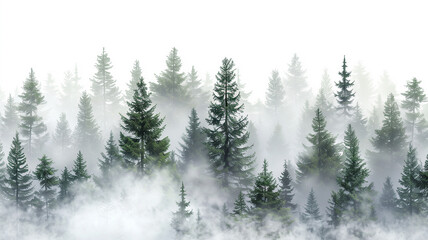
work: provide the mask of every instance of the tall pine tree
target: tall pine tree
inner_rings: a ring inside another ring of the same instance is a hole
[[[354,82],[348,79],[350,77],[351,73],[352,72],[347,72],[346,67],[347,69],[346,61],[345,56],[343,60],[342,71],[338,73],[340,75],[342,79],[334,84],[340,89],[335,93],[335,97],[337,97],[337,101],[339,105],[337,106],[337,110],[341,116],[347,117],[348,118],[352,116],[353,107],[352,106],[353,98],[355,94],[352,89]]]
[[[292,210],[296,209],[297,205],[292,202],[294,195],[293,190],[294,192],[294,189],[292,185],[292,179],[289,172],[287,162],[288,161],[284,161],[284,165],[283,166],[284,168],[280,176],[279,181],[279,188],[280,198],[283,203],[283,206]]]
[[[285,94],[285,90],[281,79],[277,70],[273,70],[271,76],[269,79],[268,89],[266,95],[266,105],[272,109],[273,109],[276,114],[279,108],[280,109],[284,103]]]
[[[35,177],[39,182],[40,186],[40,190],[35,194],[43,201],[46,219],[47,221],[49,218],[49,210],[51,209],[55,199],[56,190],[54,188],[58,183],[58,179],[55,175],[56,170],[52,167],[53,162],[45,154],[38,160],[40,161],[36,168],[36,170],[34,173]]]

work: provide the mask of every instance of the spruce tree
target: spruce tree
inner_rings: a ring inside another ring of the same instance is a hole
[[[406,117],[405,122],[408,129],[410,133],[410,141],[413,142],[415,133],[416,127],[423,118],[423,114],[421,113],[420,108],[421,103],[426,101],[426,95],[423,89],[420,85],[421,81],[419,81],[415,78],[411,79],[413,80],[407,82],[406,87],[406,91],[402,95],[406,98],[402,102],[401,107],[406,111],[405,114]]]
[[[83,158],[81,151],[79,151],[77,155],[77,157],[74,163],[72,171],[73,171],[72,177],[73,181],[82,182],[90,178],[90,177],[87,171],[86,161]]]
[[[297,205],[297,204],[292,203],[293,198],[294,196],[294,192],[293,194],[294,189],[292,185],[292,179],[289,172],[287,164],[287,161],[284,161],[284,165],[283,166],[284,168],[280,176],[279,181],[279,188],[280,198],[282,202],[284,207],[289,208],[292,210],[296,209]]]
[[[342,71],[338,73],[342,79],[334,84],[340,89],[335,93],[335,97],[337,97],[337,101],[339,105],[336,108],[340,115],[348,118],[352,116],[353,107],[351,105],[353,101],[353,98],[355,94],[352,89],[354,82],[348,79],[350,77],[351,73],[352,72],[347,72],[346,68],[346,66],[347,68],[345,56],[343,60]]]
[[[99,167],[101,171],[102,176],[101,180],[103,185],[104,184],[109,184],[112,180],[112,172],[115,168],[120,167],[122,163],[122,159],[121,157],[119,148],[116,143],[114,139],[113,134],[114,133],[110,132],[110,136],[105,146],[105,152],[101,153],[101,155],[102,159],[99,159]]]
[[[152,104],[146,85],[142,77],[140,80],[137,84],[137,90],[134,92],[133,101],[128,103],[129,110],[125,115],[121,115],[122,122],[121,126],[125,133],[121,132],[119,144],[126,164],[130,166],[135,166],[140,174],[145,174],[149,172],[150,168],[157,166],[162,167],[170,164],[168,160],[169,153],[167,152],[169,145],[169,137],[161,138],[164,128],[163,123],[164,119],[160,117],[158,113],[155,113],[156,106]]]
[[[110,58],[103,47],[102,54],[97,56],[97,61],[95,65],[96,69],[96,73],[91,80],[91,85],[92,97],[94,106],[97,106],[96,110],[95,115],[101,117],[103,123],[110,122],[115,120],[119,108],[120,98],[120,93],[119,89],[116,85],[116,81],[113,77],[110,71],[112,67],[112,64]]]
[[[198,106],[202,104],[203,104],[209,100],[209,96],[208,92],[204,91],[202,86],[202,82],[199,78],[197,71],[196,71],[194,66],[192,66],[191,72],[187,74],[185,85],[185,87],[187,90],[192,103],[194,106]]]
[[[342,200],[341,195],[343,190],[339,190],[338,192],[332,191],[331,196],[331,197],[328,202],[329,206],[327,208],[328,223],[333,226],[336,227],[341,223],[341,220],[343,212]]]
[[[299,160],[297,164],[298,170],[298,182],[301,183],[306,178],[313,176],[317,177],[322,181],[330,181],[335,179],[339,170],[341,167],[340,156],[339,156],[335,142],[335,138],[326,128],[326,122],[324,116],[318,108],[315,113],[315,117],[313,118],[312,125],[313,132],[306,139],[312,144],[309,147],[305,146],[306,152],[299,155]]]
[[[100,136],[100,131],[94,117],[92,107],[91,100],[88,94],[84,91],[80,99],[78,116],[77,117],[77,124],[75,132],[75,139],[78,150],[79,149],[86,153],[93,150],[99,146],[101,137]]]
[[[269,79],[268,89],[266,95],[266,105],[277,113],[278,109],[280,109],[284,103],[285,93],[284,87],[282,83],[282,81],[277,70],[273,70],[271,76]]]
[[[1,133],[2,138],[7,140],[12,139],[18,129],[19,124],[18,107],[17,107],[15,102],[11,95],[9,94],[6,105],[4,107],[4,114],[1,118],[1,122],[2,126],[1,125],[2,135]]]
[[[73,180],[73,176],[71,172],[65,167],[61,174],[61,176],[59,180],[59,184],[60,190],[59,195],[58,197],[60,201],[65,202],[69,201],[71,198],[72,197],[71,192],[71,185]]]
[[[296,102],[294,101],[300,102],[303,100],[308,99],[309,90],[308,85],[306,81],[305,70],[303,70],[301,63],[298,56],[294,53],[290,64],[288,64],[288,70],[286,74],[285,85],[286,91],[291,101]]]
[[[203,163],[207,157],[207,150],[205,144],[206,140],[206,136],[200,124],[199,118],[195,109],[193,107],[190,113],[188,127],[186,127],[186,134],[182,138],[182,143],[180,143],[181,148],[180,153],[182,162],[181,166],[183,170],[187,169],[191,165],[197,165]]]
[[[185,73],[180,71],[182,65],[180,57],[178,55],[178,50],[174,47],[170,52],[167,58],[166,62],[167,68],[158,75],[156,75],[157,83],[151,83],[151,89],[154,95],[154,99],[158,102],[177,105],[185,104],[189,97],[187,91],[185,84]]]
[[[70,147],[72,142],[71,130],[68,122],[65,113],[61,113],[60,117],[57,123],[53,139],[58,146],[60,146],[62,154],[64,150]]]
[[[249,210],[246,204],[244,194],[240,190],[238,197],[234,203],[234,205],[233,214],[236,216],[245,216],[247,213],[248,215]]]
[[[186,194],[187,196],[184,186],[184,184],[182,183],[179,196],[180,196],[180,200],[181,201],[177,202],[178,209],[177,211],[173,213],[173,217],[171,225],[178,235],[181,236],[187,234],[189,230],[188,226],[186,224],[189,218],[192,214],[192,210],[188,210],[188,208],[190,204],[190,202],[186,201]]]
[[[397,197],[392,185],[391,178],[387,176],[386,180],[383,185],[382,193],[380,197],[380,204],[383,209],[390,211],[395,211],[397,208]]]
[[[247,145],[249,134],[247,130],[248,122],[248,117],[243,115],[244,105],[240,103],[241,96],[236,81],[234,81],[235,77],[234,63],[232,59],[225,58],[216,77],[217,81],[214,88],[213,99],[209,108],[209,114],[207,121],[211,128],[206,130],[208,141],[207,143],[211,170],[215,177],[219,180],[222,187],[227,188],[238,188],[238,190],[247,189],[252,182],[253,174],[254,154],[248,154],[251,150],[251,146]]]
[[[426,202],[428,199],[428,156],[427,154],[423,169],[419,172],[418,181],[417,180],[417,185],[421,191],[422,196]]]
[[[48,137],[47,128],[43,121],[42,117],[38,115],[38,109],[41,104],[45,103],[44,97],[40,91],[39,84],[35,77],[33,69],[31,69],[29,76],[24,83],[23,89],[23,93],[20,95],[21,101],[18,108],[21,114],[20,116],[21,120],[20,129],[22,134],[26,139],[26,143],[28,150],[29,156],[32,157],[32,152],[33,146],[38,139],[40,143],[45,143]],[[41,147],[40,145],[37,147]]]
[[[140,66],[139,60],[135,60],[133,68],[131,71],[131,79],[129,83],[127,85],[128,88],[125,93],[125,98],[126,102],[131,102],[133,99],[135,89],[136,91],[137,89],[137,84],[142,76],[142,70]]]
[[[47,221],[49,217],[49,211],[55,199],[56,190],[54,188],[58,183],[58,179],[55,175],[56,170],[52,167],[53,161],[43,154],[43,157],[39,159],[39,163],[36,168],[36,171],[34,172],[35,178],[39,181],[40,189],[36,194],[40,198],[41,198],[44,204],[44,207],[46,219]]]
[[[303,220],[306,221],[313,221],[320,220],[321,218],[321,217],[317,201],[316,202],[315,194],[313,188],[311,188],[311,190],[308,196],[306,205],[305,206],[305,211],[303,214]]]
[[[255,180],[254,187],[249,193],[250,201],[255,208],[267,211],[274,211],[280,209],[282,204],[281,205],[280,193],[277,189],[278,185],[272,173],[267,169],[268,165],[266,159],[265,159],[263,163],[263,169],[261,173],[259,173]]]
[[[11,145],[8,157],[8,162],[6,170],[7,174],[5,178],[5,183],[3,188],[4,196],[15,204],[17,208],[25,209],[28,207],[33,196],[32,178],[28,169],[28,165],[24,153],[24,149],[21,145],[18,133],[16,133]]]
[[[401,186],[397,188],[398,197],[398,208],[403,214],[408,215],[419,214],[422,210],[424,203],[421,197],[421,191],[417,185],[418,176],[420,169],[417,161],[416,154],[416,150],[410,143],[409,148],[401,176],[399,182]]]

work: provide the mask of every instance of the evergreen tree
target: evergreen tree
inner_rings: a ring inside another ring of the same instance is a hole
[[[79,98],[81,94],[80,77],[79,75],[77,66],[76,67],[75,65],[74,74],[68,70],[65,74],[64,79],[62,85],[62,92],[60,96],[60,102],[62,109],[66,110],[68,116],[75,116],[77,113],[76,108],[69,106],[77,106],[79,101]]]
[[[329,206],[327,208],[327,213],[328,219],[329,217],[328,223],[336,227],[341,223],[341,219],[343,212],[343,208],[341,199],[341,195],[343,190],[339,190],[338,192],[332,191],[331,196],[331,197],[328,202]]]
[[[6,198],[14,202],[17,208],[25,209],[29,205],[33,195],[32,179],[30,173],[28,169],[28,165],[24,154],[24,150],[21,144],[18,133],[16,133],[9,151],[7,168],[6,170],[7,174],[5,178],[5,183],[3,189],[2,189]]]
[[[67,201],[71,199],[71,189],[70,189],[73,179],[73,174],[68,171],[67,167],[65,167],[61,174],[61,176],[59,180],[59,185],[60,189],[59,196],[58,196],[60,201]]]
[[[41,104],[45,103],[44,97],[40,91],[38,82],[35,77],[33,69],[31,69],[29,76],[24,83],[23,92],[20,96],[22,100],[18,108],[21,113],[21,122],[20,127],[22,135],[27,138],[26,140],[26,144],[28,148],[28,152],[30,157],[32,156],[32,151],[34,143],[38,140],[39,143],[43,143],[46,142],[48,136],[47,132],[47,128],[43,121],[42,117],[38,115],[38,109]]]
[[[239,89],[241,98],[240,98],[242,102],[245,106],[249,106],[250,105],[249,98],[252,93],[251,91],[246,91],[246,84],[242,81],[241,76],[239,70],[240,69],[236,69],[236,81],[238,89]]]
[[[390,211],[395,211],[397,207],[397,199],[396,194],[393,188],[392,182],[390,177],[387,177],[385,182],[383,185],[382,193],[380,197],[380,204],[383,209]]]
[[[284,167],[283,171],[280,176],[279,181],[280,184],[279,187],[280,198],[283,203],[283,207],[289,208],[293,210],[297,208],[297,204],[292,203],[293,198],[294,196],[294,192],[293,194],[294,189],[292,185],[292,179],[289,173],[288,167],[287,165],[287,161],[284,161]]]
[[[360,107],[358,103],[357,103],[354,110],[354,113],[351,120],[351,124],[355,130],[356,134],[357,135],[359,139],[366,139],[368,133],[367,132],[367,120],[364,116]]]
[[[366,70],[364,66],[363,66],[360,61],[357,66],[353,69],[353,78],[355,85],[355,92],[356,98],[361,105],[363,112],[371,107],[374,95],[374,87],[371,79],[368,72]],[[355,127],[357,126],[352,125]]]
[[[200,105],[209,100],[209,96],[208,92],[204,91],[202,86],[202,82],[199,78],[197,71],[195,69],[193,65],[191,71],[191,72],[187,74],[186,82],[185,83],[185,87],[187,90],[191,99],[192,103],[196,106]]]
[[[275,113],[281,108],[284,103],[285,93],[284,87],[282,83],[282,81],[277,70],[273,70],[272,73],[271,77],[269,78],[269,82],[268,89],[266,95],[266,105],[271,108],[274,109]]]
[[[58,90],[55,79],[53,79],[52,75],[49,73],[42,87],[46,102],[53,104],[57,104],[58,92]]]
[[[247,130],[248,122],[247,116],[243,116],[244,105],[240,103],[241,96],[237,84],[234,80],[235,76],[234,65],[233,60],[225,58],[222,63],[220,70],[216,76],[217,80],[214,90],[213,99],[209,108],[209,116],[206,120],[212,129],[206,129],[208,139],[207,143],[211,170],[216,178],[221,182],[221,186],[227,188],[233,187],[243,189],[247,188],[252,183],[253,173],[254,154],[248,155],[252,147],[246,145],[249,138],[249,134]]]
[[[89,151],[93,150],[94,146],[96,149],[99,145],[101,139],[100,134],[99,128],[95,120],[93,113],[92,107],[91,100],[88,94],[84,91],[80,99],[78,116],[76,129],[75,132],[75,139],[78,150],[79,149],[86,153]]]
[[[105,153],[101,153],[101,155],[102,159],[99,159],[99,167],[101,171],[102,175],[102,179],[101,179],[103,184],[109,184],[112,179],[112,172],[113,170],[121,165],[122,161],[120,153],[119,148],[115,142],[112,131],[111,133],[110,131],[110,136],[106,144],[105,149]]]
[[[306,80],[305,72],[302,68],[301,63],[298,56],[295,53],[290,63],[288,66],[288,70],[286,76],[285,83],[286,91],[291,101],[301,101],[304,99],[308,99],[309,90]]]
[[[327,101],[327,102],[331,103],[334,101],[334,97],[333,86],[329,75],[327,69],[325,69],[322,77],[320,93],[322,91]]]
[[[312,122],[312,128],[314,133],[310,134],[306,139],[313,145],[309,147],[305,146],[306,153],[300,154],[298,164],[297,162],[298,170],[298,182],[301,183],[306,178],[312,176],[318,176],[323,181],[327,181],[335,179],[338,172],[341,167],[340,157],[336,148],[335,139],[330,132],[326,130],[326,122],[324,116],[318,108]]]
[[[183,170],[187,169],[189,165],[193,165],[202,163],[207,157],[207,152],[206,147],[204,144],[206,141],[206,136],[200,124],[199,118],[195,109],[192,107],[191,113],[189,117],[189,123],[186,129],[186,134],[182,138],[183,143],[180,143],[181,148],[180,152],[182,161],[182,166]]]
[[[274,177],[271,171],[270,173],[267,168],[268,166],[266,158],[263,163],[263,168],[262,172],[257,175],[255,182],[254,187],[249,194],[250,198],[250,202],[255,206],[253,207],[264,210],[272,210],[272,211],[280,209],[281,205],[280,192],[276,190],[277,186],[278,186]]]
[[[351,105],[353,101],[353,98],[355,94],[352,89],[354,82],[348,79],[350,77],[351,73],[346,71],[346,66],[347,68],[345,56],[344,58],[342,67],[342,71],[338,73],[342,78],[341,80],[335,83],[339,90],[335,93],[335,97],[337,97],[337,101],[339,105],[337,109],[340,115],[348,118],[352,116],[353,107]]]
[[[237,199],[234,203],[234,207],[233,214],[239,216],[244,216],[247,214],[248,214],[249,209],[248,208],[245,201],[244,194],[240,191]]]
[[[90,177],[87,171],[86,161],[83,158],[83,156],[81,152],[79,150],[76,160],[74,161],[73,170],[72,168],[73,172],[72,177],[73,181],[82,182],[90,178]]]
[[[188,99],[188,95],[187,90],[185,84],[185,73],[180,71],[182,65],[180,57],[178,55],[178,50],[175,48],[173,48],[167,58],[166,63],[167,67],[160,75],[156,75],[157,83],[151,83],[151,89],[154,95],[154,99],[159,102],[165,103],[180,104],[185,104]]]
[[[397,188],[398,197],[398,205],[399,209],[403,214],[407,215],[411,215],[420,213],[422,209],[424,204],[421,195],[421,190],[417,186],[418,175],[420,170],[416,157],[416,150],[410,143],[409,148],[401,176],[399,182],[401,186]]]
[[[181,201],[177,202],[178,208],[178,210],[177,211],[173,213],[173,217],[171,225],[177,233],[177,235],[181,236],[187,234],[189,230],[187,225],[186,227],[186,221],[187,223],[188,219],[192,214],[192,210],[188,210],[188,208],[190,204],[190,202],[186,201],[186,194],[187,196],[184,186],[184,184],[182,183],[179,196],[180,196],[180,200]]]
[[[405,98],[402,102],[401,107],[406,111],[405,115],[406,119],[405,123],[410,133],[410,139],[412,143],[414,139],[416,125],[423,119],[423,115],[420,111],[420,106],[422,102],[426,101],[426,95],[423,89],[420,85],[421,81],[419,81],[415,78],[413,78],[412,81],[408,81],[406,85],[407,90],[402,94]]]
[[[131,71],[131,75],[132,77],[130,81],[127,86],[128,86],[128,88],[125,93],[125,98],[126,102],[131,102],[133,99],[135,89],[136,91],[137,89],[137,84],[142,76],[142,70],[140,66],[140,64],[138,60],[137,59],[134,63],[133,69]]]
[[[311,190],[308,196],[306,205],[305,206],[305,212],[303,213],[303,217],[304,221],[310,221],[321,220],[321,217],[317,201],[316,200],[313,188],[311,188]]]
[[[428,199],[428,154],[427,156],[424,165],[423,169],[419,172],[419,175],[417,183],[418,188],[421,190],[422,196],[425,200],[426,202]]]
[[[11,95],[9,94],[6,105],[4,107],[4,114],[1,118],[2,128],[1,127],[2,133],[3,140],[4,139],[8,139],[6,140],[12,139],[18,129],[19,124],[18,107],[17,107],[15,102]]]
[[[96,116],[100,116],[103,121],[101,122],[105,123],[116,119],[117,112],[119,108],[120,98],[120,94],[119,89],[116,85],[116,82],[110,72],[112,65],[110,58],[104,48],[101,54],[97,56],[97,61],[95,65],[97,71],[91,80],[92,99],[93,99],[94,106],[97,106],[95,114]]]
[[[69,128],[69,124],[66,118],[66,114],[65,113],[61,113],[60,117],[57,123],[54,136],[53,137],[55,143],[61,147],[61,151],[64,152],[65,149],[70,147],[72,140],[71,133],[71,129]]]
[[[333,105],[327,98],[324,92],[324,89],[322,88],[321,87],[316,97],[315,106],[315,108],[319,108],[325,115],[327,119],[334,119],[334,113],[333,115],[334,110]]]
[[[58,179],[55,175],[56,170],[52,167],[53,161],[43,154],[43,157],[39,159],[39,163],[36,168],[34,174],[36,178],[39,182],[41,189],[35,194],[43,200],[46,217],[47,221],[49,217],[49,210],[54,201],[55,194],[56,192],[54,188],[58,183]]]
[[[133,101],[128,103],[129,109],[125,116],[121,114],[122,122],[122,129],[130,135],[126,135],[121,132],[119,144],[126,163],[131,166],[136,166],[139,173],[143,174],[148,173],[150,168],[156,166],[165,166],[169,164],[168,159],[169,153],[167,152],[169,145],[169,137],[161,138],[162,133],[164,129],[163,122],[164,118],[160,118],[159,113],[155,113],[155,105],[153,105],[145,83],[142,77],[140,80],[137,84],[137,90],[134,92]]]

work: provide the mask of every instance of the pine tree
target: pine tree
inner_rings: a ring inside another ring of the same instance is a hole
[[[167,58],[166,62],[167,68],[158,75],[156,75],[157,83],[151,83],[151,89],[154,95],[154,99],[158,102],[180,105],[185,104],[189,97],[185,85],[185,73],[180,71],[182,65],[180,57],[178,55],[178,50],[174,47],[170,52]]]
[[[280,184],[279,187],[280,198],[283,203],[283,206],[292,210],[296,209],[297,205],[297,204],[292,203],[293,198],[294,196],[294,192],[293,194],[294,189],[292,185],[292,179],[289,173],[288,167],[287,165],[287,161],[284,161],[284,168],[280,176],[279,181]]]
[[[102,159],[99,159],[99,167],[101,171],[102,176],[101,181],[102,179],[102,184],[110,184],[110,181],[112,181],[112,171],[116,168],[121,166],[122,162],[122,161],[119,148],[115,142],[112,131],[111,133],[110,131],[110,136],[105,146],[105,153],[101,153],[101,155]]]
[[[199,118],[195,109],[192,107],[191,113],[189,117],[189,123],[187,128],[186,126],[186,134],[182,138],[183,143],[180,143],[181,148],[180,153],[182,161],[182,168],[183,170],[187,169],[189,165],[196,165],[201,163],[207,159],[207,152],[205,144],[206,140],[206,136],[200,124]]]
[[[421,171],[419,173],[417,184],[418,187],[421,191],[422,196],[426,202],[428,199],[428,156],[427,154],[423,169],[421,169]]]
[[[276,190],[277,186],[278,186],[274,177],[271,171],[270,173],[267,168],[268,166],[266,158],[263,163],[263,168],[262,172],[257,175],[255,182],[254,187],[249,194],[250,198],[250,202],[254,205],[255,208],[266,210],[272,210],[272,211],[280,209],[281,205],[280,192]]]
[[[188,210],[188,208],[190,204],[190,202],[186,201],[186,194],[187,196],[184,186],[184,184],[182,183],[179,196],[180,196],[180,200],[181,201],[177,202],[178,207],[177,211],[173,213],[173,217],[171,225],[177,233],[177,235],[181,236],[187,234],[189,230],[187,225],[186,224],[189,218],[192,214],[192,210]]]
[[[119,108],[120,98],[120,93],[119,89],[116,85],[116,82],[110,72],[112,65],[110,58],[104,48],[101,54],[97,56],[97,62],[95,65],[97,71],[91,80],[92,84],[91,85],[92,97],[94,106],[97,106],[96,110],[95,115],[101,117],[103,123],[114,121],[117,117],[116,116]]]
[[[185,84],[185,88],[187,89],[189,96],[191,99],[193,105],[196,106],[200,105],[209,100],[209,96],[208,92],[204,91],[202,86],[202,82],[199,78],[198,74],[193,65],[191,71],[191,72],[187,74],[187,76]]]
[[[306,205],[305,206],[305,212],[303,213],[303,217],[304,221],[312,221],[321,220],[321,217],[317,201],[316,202],[315,194],[313,188],[311,188],[311,190],[308,196]]]
[[[297,162],[298,170],[298,182],[301,183],[306,178],[312,176],[318,176],[321,181],[327,181],[335,179],[339,170],[341,167],[340,157],[337,151],[335,143],[335,139],[330,132],[326,130],[326,122],[324,116],[321,111],[317,108],[315,116],[312,122],[312,128],[314,133],[310,134],[307,139],[311,144],[313,146],[307,147],[305,145],[306,153],[300,154],[298,164]]]
[[[401,176],[399,182],[401,186],[397,188],[398,197],[398,205],[399,209],[403,214],[407,215],[411,215],[420,213],[423,207],[423,201],[421,197],[421,190],[417,186],[418,175],[420,170],[417,160],[416,155],[416,150],[410,143],[409,148]]]
[[[401,107],[406,111],[405,115],[406,119],[405,123],[410,133],[410,141],[413,142],[414,138],[416,125],[423,119],[423,115],[420,110],[421,103],[426,101],[426,95],[423,89],[420,85],[421,81],[419,81],[415,78],[413,78],[412,81],[408,81],[406,85],[407,90],[401,94],[406,98],[402,102]]]
[[[346,66],[347,68],[345,56],[344,58],[342,67],[342,71],[338,73],[342,78],[341,80],[335,83],[339,90],[335,93],[335,97],[337,97],[337,101],[339,105],[337,108],[336,108],[340,115],[348,118],[352,116],[353,107],[351,105],[353,101],[353,98],[355,94],[352,89],[354,82],[348,79],[350,77],[351,73],[346,71]]]
[[[60,189],[59,196],[58,196],[60,201],[65,202],[71,199],[72,196],[70,190],[73,179],[73,174],[68,171],[67,167],[65,167],[61,174],[61,176],[59,180],[59,185]]]
[[[333,105],[327,98],[324,92],[324,89],[322,88],[321,87],[316,97],[315,104],[315,108],[319,108],[325,115],[327,119],[334,119],[334,110]]]
[[[29,172],[28,167],[24,153],[24,150],[21,144],[18,133],[16,133],[9,151],[7,168],[6,170],[7,174],[5,179],[5,183],[3,189],[2,189],[6,198],[14,202],[17,208],[26,209],[30,203],[33,195],[32,178]]]
[[[29,76],[24,83],[23,89],[23,93],[19,95],[22,100],[18,108],[21,113],[21,122],[20,127],[22,135],[27,138],[26,140],[26,144],[28,148],[28,152],[30,157],[32,156],[32,152],[33,146],[38,139],[42,143],[46,142],[48,136],[47,132],[47,128],[43,121],[42,117],[38,115],[38,109],[41,104],[45,103],[44,97],[40,91],[38,82],[35,77],[33,69],[31,69]]]
[[[238,197],[234,203],[234,207],[233,214],[236,215],[241,216],[245,216],[249,211],[248,206],[247,206],[245,201],[244,194],[240,190]]]
[[[233,60],[225,58],[222,62],[220,70],[216,76],[217,81],[215,85],[213,96],[213,100],[210,105],[207,121],[211,128],[206,130],[208,141],[207,143],[211,170],[216,178],[220,181],[222,187],[227,188],[239,188],[238,190],[246,189],[252,182],[253,173],[254,154],[248,155],[248,153],[251,149],[251,146],[246,145],[249,138],[249,134],[247,130],[248,122],[247,116],[243,116],[244,105],[239,103],[241,96],[237,84],[234,80],[235,77],[234,64]]]
[[[64,152],[64,150],[70,147],[72,141],[71,130],[68,122],[65,113],[61,113],[60,117],[57,123],[54,136],[53,137],[54,142],[61,147],[61,152]]]
[[[284,87],[282,83],[282,81],[277,70],[273,70],[272,73],[271,77],[269,78],[269,82],[268,89],[266,95],[266,105],[274,110],[276,114],[279,108],[280,109],[284,103],[285,93]]]
[[[36,168],[34,174],[36,178],[39,182],[41,189],[35,194],[43,200],[46,217],[47,221],[49,217],[49,210],[54,201],[54,199],[56,192],[54,188],[58,183],[58,179],[55,175],[56,170],[52,167],[53,161],[43,154],[43,157],[39,159],[39,163]]]
[[[87,171],[86,161],[83,158],[83,156],[81,152],[79,150],[76,160],[74,161],[73,170],[72,168],[73,172],[72,177],[73,181],[82,182],[90,178],[90,177]]]
[[[4,107],[4,114],[1,118],[2,128],[1,126],[2,134],[2,139],[8,139],[6,140],[12,139],[18,129],[19,124],[18,107],[17,107],[15,102],[10,93],[6,104]]]
[[[396,194],[393,188],[392,182],[390,177],[387,177],[385,182],[383,185],[382,193],[380,197],[380,204],[383,209],[390,211],[395,211],[397,207],[397,199]]]
[[[307,82],[306,81],[305,71],[302,68],[301,63],[298,56],[294,54],[290,64],[288,66],[287,76],[285,80],[286,80],[284,85],[289,96],[291,101],[301,101],[308,98],[309,91]]]
[[[129,109],[125,116],[121,114],[122,123],[121,128],[130,135],[126,135],[121,132],[119,144],[126,163],[131,166],[136,166],[139,173],[144,174],[148,173],[151,167],[157,166],[161,167],[169,165],[168,159],[169,153],[167,152],[169,145],[169,137],[161,138],[162,133],[164,129],[163,123],[164,119],[160,117],[158,113],[155,113],[155,105],[153,105],[145,83],[142,77],[137,84],[137,90],[134,92],[133,101],[128,103]]]
[[[327,213],[328,219],[329,217],[328,223],[336,227],[341,223],[341,220],[343,212],[343,208],[341,200],[341,195],[343,190],[339,190],[338,192],[332,191],[331,196],[331,197],[328,202],[329,206],[327,208]]]
[[[353,78],[355,85],[355,92],[356,98],[361,105],[363,112],[371,107],[374,95],[374,87],[372,81],[369,74],[366,70],[364,66],[363,66],[360,61],[357,66],[353,69]]]
[[[127,85],[128,88],[125,93],[125,99],[127,102],[131,102],[133,99],[135,89],[136,91],[137,89],[137,84],[142,76],[142,70],[140,66],[140,64],[138,60],[137,59],[134,63],[133,69],[131,71],[131,75],[132,77],[130,81]]]
[[[84,91],[80,99],[78,116],[76,129],[74,135],[75,133],[75,139],[78,150],[79,149],[86,153],[86,152],[90,151],[99,146],[101,137],[100,136],[100,131],[94,117],[92,107],[91,100],[88,94]]]
[[[327,69],[325,69],[322,78],[320,92],[322,91],[327,101],[327,102],[331,103],[334,101],[334,97],[333,86],[329,75]]]
[[[64,79],[62,85],[62,92],[60,96],[60,102],[62,109],[66,110],[68,116],[74,116],[78,113],[77,112],[74,107],[69,107],[72,106],[77,106],[79,101],[79,98],[81,94],[81,89],[82,89],[79,82],[80,81],[80,77],[79,75],[77,66],[75,66],[74,73],[74,74],[68,70],[65,74]]]

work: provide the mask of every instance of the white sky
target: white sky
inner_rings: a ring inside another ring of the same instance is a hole
[[[392,79],[400,86],[414,76],[422,80],[427,88],[428,70],[428,13],[423,1],[336,1],[141,1],[76,1],[40,0],[36,1],[0,0],[0,86],[3,92],[13,91],[27,76],[32,66],[39,80],[44,80],[49,72],[57,79],[62,81],[64,71],[73,69],[76,62],[87,87],[88,79],[95,73],[94,62],[104,46],[111,57],[114,67],[112,72],[122,89],[130,78],[130,71],[135,58],[140,60],[146,81],[154,81],[154,74],[164,69],[166,57],[172,47],[177,47],[186,73],[194,64],[202,78],[208,71],[213,77],[224,57],[232,57],[240,71],[241,76],[257,98],[263,97],[271,70],[278,69],[283,76],[293,54],[297,52],[307,72],[308,80],[317,89],[324,67],[328,69],[333,80],[337,80],[343,55],[346,54],[350,67],[361,61],[367,68],[373,79],[377,80],[383,71],[387,70]]]

